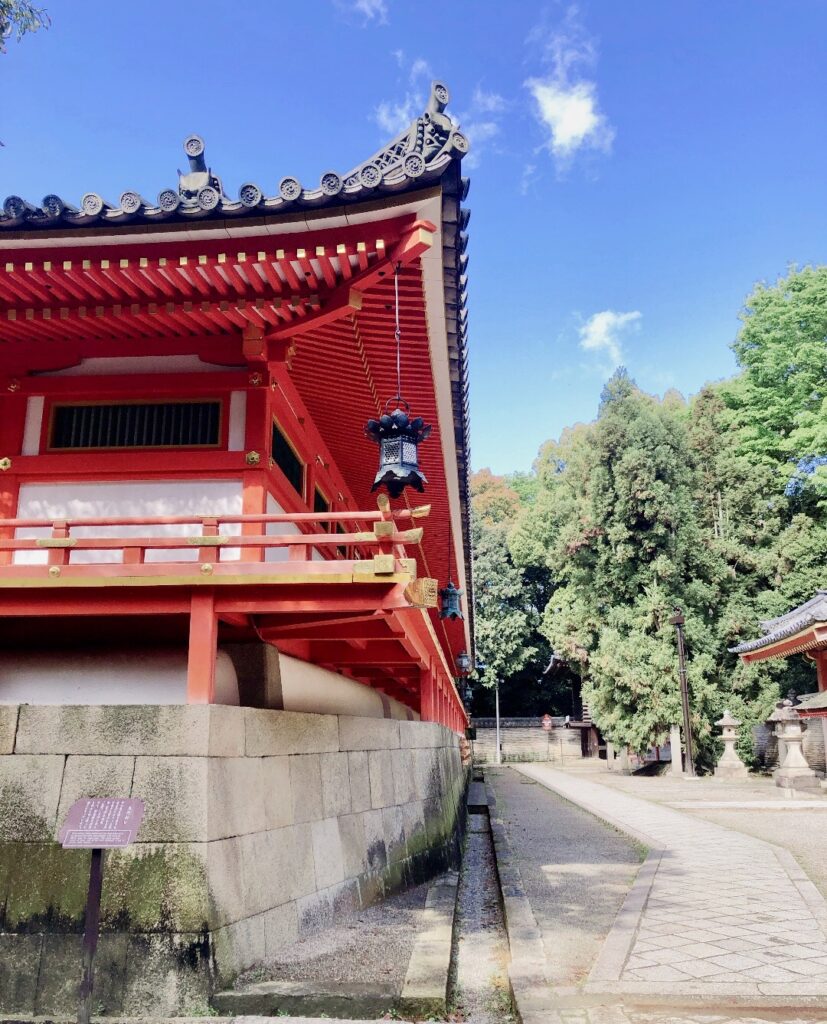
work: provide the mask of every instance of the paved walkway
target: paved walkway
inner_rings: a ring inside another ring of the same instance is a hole
[[[585,986],[587,992],[705,997],[725,1001],[727,997],[781,1002],[802,997],[827,1000],[827,904],[788,852],[758,840],[599,784],[590,778],[540,765],[524,765],[518,770],[569,800],[644,842],[651,850],[607,938]]]

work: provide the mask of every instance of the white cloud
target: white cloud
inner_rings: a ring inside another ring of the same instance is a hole
[[[496,92],[487,92],[477,85],[472,94],[470,106],[457,117],[457,121],[470,143],[470,151],[463,164],[466,170],[472,170],[479,166],[483,151],[488,148],[488,144],[500,134],[500,121],[508,106],[507,101]]]
[[[374,119],[385,136],[397,134],[407,128],[410,124],[424,108],[417,96],[408,93],[401,102],[383,101],[379,103],[374,112]]]
[[[610,152],[615,135],[614,129],[600,109],[596,83],[585,73],[592,70],[596,61],[595,43],[586,33],[579,21],[577,6],[569,6],[562,22],[553,28],[543,25],[534,29],[529,37],[529,44],[541,46],[541,58],[548,68],[547,74],[530,78],[524,84],[532,95],[535,116],[546,134],[544,146],[552,155],[559,171],[565,170],[578,150],[587,149]]]
[[[386,0],[352,0],[350,7],[356,13],[364,17],[366,23],[376,19],[378,23],[383,24],[387,23],[388,19],[388,9]]]
[[[580,347],[584,350],[608,357],[612,369],[623,362],[623,353],[621,343],[621,336],[626,330],[637,328],[642,317],[641,311],[619,312],[611,310],[605,310],[592,315],[579,329]]]
[[[430,80],[433,76],[430,66],[424,58],[419,57],[412,62],[409,75],[409,83],[413,86],[417,84],[420,79],[424,78]]]

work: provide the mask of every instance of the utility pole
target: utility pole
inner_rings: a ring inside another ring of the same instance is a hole
[[[674,614],[670,617],[669,621],[676,629],[678,653],[680,687],[683,719],[684,742],[686,754],[685,774],[690,777],[695,777],[694,756],[690,717],[688,685],[686,666],[684,635],[683,629],[685,622],[681,607],[675,606],[673,610]]]
[[[499,678],[495,682],[495,706],[496,728],[496,764],[501,765],[500,720],[499,697]]]

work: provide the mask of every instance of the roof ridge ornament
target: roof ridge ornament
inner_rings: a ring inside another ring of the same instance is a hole
[[[205,142],[200,136],[193,134],[184,139],[183,147],[189,161],[189,173],[178,171],[179,179],[178,194],[183,202],[195,203],[200,209],[207,211],[215,209],[224,197],[224,189],[220,178],[212,173],[212,169],[207,166],[205,158]]]
[[[294,206],[310,209],[363,200],[368,192],[400,193],[413,186],[438,181],[451,165],[459,162],[469,149],[468,140],[446,111],[450,96],[447,86],[439,80],[432,82],[427,108],[411,124],[369,158],[345,174],[327,169],[315,187],[304,188],[296,177],[281,177],[274,194],[267,195],[254,181],[242,184],[237,201],[227,196],[221,180],[206,163],[204,139],[193,133],[183,142],[190,169],[179,173],[178,187],[161,190],[154,206],[135,190],[122,191],[118,205],[108,203],[97,193],[87,192],[76,209],[54,193],[47,196],[39,207],[16,195],[7,196],[1,207],[0,229],[52,228],[61,223],[74,227],[84,227],[96,222],[117,227],[138,220],[148,223],[162,222],[171,218],[196,219],[211,215],[236,218],[257,211],[279,213]],[[458,196],[463,201],[467,191],[468,178],[460,178]]]

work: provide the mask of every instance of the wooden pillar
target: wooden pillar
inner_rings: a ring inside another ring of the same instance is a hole
[[[13,518],[17,517],[20,484],[15,469],[21,449],[24,430],[27,399],[22,395],[15,393],[3,394],[0,403],[0,459],[11,459],[11,468],[0,471],[0,518]],[[0,564],[11,564],[13,560],[13,552],[4,550],[0,555]],[[3,528],[2,536],[11,538],[15,532],[9,528]]]
[[[215,609],[214,595],[211,589],[195,589],[191,596],[187,681],[187,704],[212,704],[215,699],[215,683],[218,625]]]
[[[816,664],[818,688],[820,692],[827,691],[827,649],[814,651],[814,659]]]

